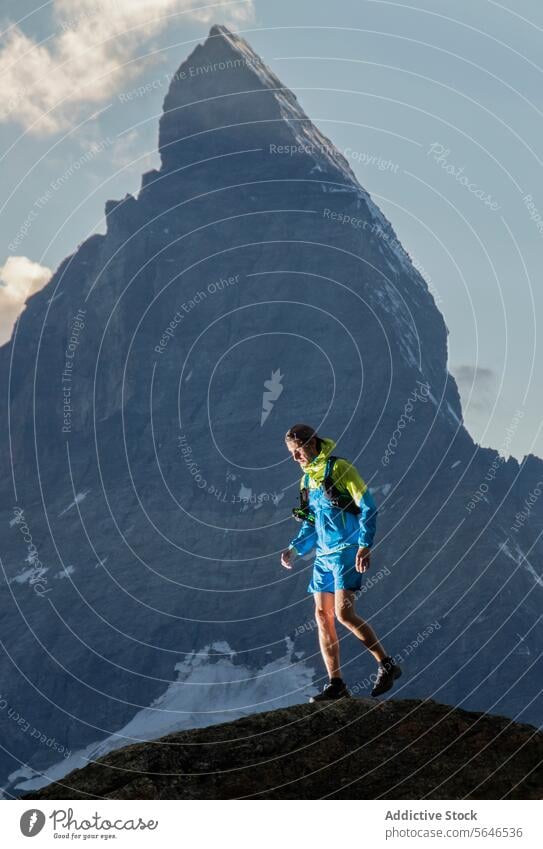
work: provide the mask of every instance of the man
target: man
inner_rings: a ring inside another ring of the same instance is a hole
[[[336,444],[332,439],[319,437],[310,425],[298,424],[290,428],[285,437],[288,450],[304,472],[300,488],[300,507],[292,512],[302,521],[300,531],[281,555],[281,564],[291,570],[295,556],[305,554],[316,548],[312,578],[307,591],[314,594],[320,648],[329,677],[322,693],[310,698],[311,702],[327,701],[350,695],[341,675],[339,646],[334,617],[360,639],[379,664],[372,696],[379,696],[388,691],[401,674],[401,669],[385,651],[370,624],[358,616],[355,609],[355,594],[362,586],[362,576],[370,566],[370,552],[376,528],[377,508],[371,493],[354,466],[342,458],[334,458],[332,452]]]

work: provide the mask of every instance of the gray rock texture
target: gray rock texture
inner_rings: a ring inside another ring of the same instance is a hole
[[[302,799],[329,798],[354,799],[541,799],[543,795],[543,734],[531,726],[516,724],[504,718],[459,710],[431,701],[401,700],[376,704],[368,699],[351,699],[323,706],[301,705],[247,717],[228,724],[173,734],[152,743],[134,745],[115,752],[35,794],[28,794],[27,799],[231,799],[235,798]]]

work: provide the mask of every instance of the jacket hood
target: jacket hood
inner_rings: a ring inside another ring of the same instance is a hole
[[[335,439],[327,438],[323,438],[320,452],[315,459],[305,466],[302,467],[304,474],[308,474],[316,483],[322,483],[327,460],[336,445]]]

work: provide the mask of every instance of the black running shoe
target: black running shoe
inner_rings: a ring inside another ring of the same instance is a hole
[[[402,673],[401,669],[390,656],[383,660],[379,666],[376,681],[371,693],[373,697],[380,696],[391,689],[396,679],[400,677]]]
[[[346,697],[350,697],[350,694],[344,682],[337,682],[333,681],[325,685],[322,692],[317,695],[310,698],[311,703],[334,700]]]

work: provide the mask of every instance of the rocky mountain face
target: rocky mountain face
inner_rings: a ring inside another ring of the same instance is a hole
[[[403,700],[379,703],[363,698],[339,701],[325,706],[303,705],[257,714],[227,724],[172,734],[151,743],[134,744],[102,758],[35,793],[24,796],[28,799],[227,799],[239,798],[294,799],[334,798],[339,799],[541,799],[543,794],[543,734],[529,725],[516,724],[504,718],[456,709],[431,701]]]
[[[62,262],[45,289],[30,298],[11,341],[0,350],[0,387],[3,399],[0,505],[2,526],[2,637],[0,710],[4,711],[0,780],[6,794],[21,793],[38,772],[50,780],[74,765],[75,752],[91,758],[128,743],[302,701],[323,676],[308,584],[312,560],[299,559],[292,573],[280,568],[278,556],[298,530],[289,513],[297,498],[299,471],[286,452],[283,437],[290,424],[304,420],[338,441],[337,453],[354,461],[375,495],[380,513],[373,563],[358,605],[405,668],[397,695],[438,700],[542,724],[541,541],[543,462],[530,454],[520,464],[475,444],[463,425],[458,389],[447,369],[447,328],[424,281],[386,220],[333,144],[312,124],[295,98],[242,39],[216,26],[172,78],[159,128],[160,169],[143,175],[140,194],[106,203],[107,233],[90,237]],[[354,637],[341,631],[345,678],[365,696],[375,664]]]

